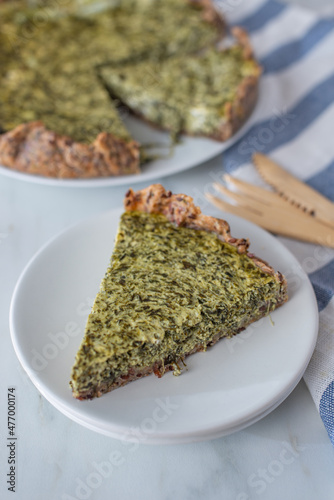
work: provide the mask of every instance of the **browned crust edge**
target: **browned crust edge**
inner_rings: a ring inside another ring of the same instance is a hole
[[[236,93],[235,101],[226,103],[225,108],[225,116],[216,132],[208,137],[212,139],[220,141],[225,141],[232,137],[245,123],[250,116],[258,100],[259,85],[259,81],[262,70],[261,66],[257,63],[253,56],[253,50],[247,33],[243,28],[236,26],[230,30],[243,50],[243,56],[245,60],[253,60],[256,64],[254,74],[244,78],[238,87]]]
[[[225,117],[216,133],[209,137],[215,140],[225,141],[234,135],[245,123],[251,114],[257,102],[258,96],[259,79],[262,72],[261,66],[255,61],[252,48],[247,31],[240,27],[236,26],[230,30],[243,50],[243,56],[245,60],[253,60],[256,64],[255,71],[253,75],[247,77],[242,81],[237,89],[236,98],[233,102],[230,102],[225,105]]]
[[[204,351],[218,342],[221,338],[230,338],[244,330],[252,323],[266,316],[270,310],[276,309],[285,303],[288,298],[283,292],[278,302],[272,305],[266,302],[260,309],[260,314],[249,321],[245,321],[245,323],[234,332],[230,332],[222,331],[214,335],[212,339],[205,344],[197,344],[192,350],[173,361],[169,359],[160,360],[149,367],[130,368],[128,372],[120,376],[115,380],[106,380],[97,386],[86,391],[82,391],[78,393],[73,393],[74,397],[79,400],[90,400],[112,391],[129,383],[152,374],[153,373],[160,379],[167,371],[173,371],[183,365],[186,366],[184,361],[186,357],[197,352]]]
[[[0,135],[0,163],[7,167],[21,172],[55,178],[88,178],[114,176],[139,173],[140,151],[139,144],[135,141],[127,142],[107,132],[101,132],[92,144],[87,144],[76,142],[67,136],[58,134],[45,128],[42,122],[28,122],[20,125],[8,132]]]

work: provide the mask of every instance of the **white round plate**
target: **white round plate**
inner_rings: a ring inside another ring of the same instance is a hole
[[[223,339],[205,353],[196,353],[187,359],[188,370],[176,377],[170,372],[159,379],[152,375],[91,401],[78,401],[73,398],[68,384],[72,365],[84,332],[85,322],[109,262],[121,210],[116,210],[96,216],[66,230],[42,248],[26,267],[18,282],[13,295],[10,314],[11,336],[16,353],[24,369],[43,396],[60,411],[75,421],[93,430],[112,437],[147,443],[172,443],[205,440],[228,434],[252,424],[270,412],[287,397],[302,377],[314,349],[318,330],[318,310],[312,286],[295,258],[276,238],[253,224],[230,214],[226,215],[235,237],[248,237],[252,243],[251,251],[268,261],[288,277],[290,300],[270,316],[255,323],[232,339]],[[222,213],[213,210],[212,215],[224,217]]]
[[[167,157],[169,146],[169,134],[154,129],[140,120],[133,117],[129,117],[124,120],[133,137],[141,144],[156,144],[164,146],[151,151],[165,157],[152,161],[141,167],[142,172],[137,175],[128,175],[116,177],[108,177],[88,179],[58,179],[45,177],[37,175],[27,174],[4,167],[0,165],[0,175],[1,175],[28,182],[59,187],[83,188],[131,185],[141,182],[147,182],[184,171],[209,160],[224,151],[241,138],[250,127],[250,120],[230,139],[225,142],[219,142],[204,138],[182,137],[182,141],[174,147],[171,155]]]

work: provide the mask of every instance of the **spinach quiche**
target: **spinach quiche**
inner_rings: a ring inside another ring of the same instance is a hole
[[[87,322],[85,334],[75,359],[70,382],[74,397],[80,400],[91,399],[152,373],[160,377],[170,370],[179,375],[186,356],[197,351],[204,351],[223,337],[231,337],[283,304],[287,299],[287,284],[284,276],[259,258],[248,252],[249,241],[232,237],[227,221],[203,215],[190,197],[182,194],[174,195],[158,184],[136,192],[130,189],[125,196],[125,211],[121,218],[110,265],[103,279]]]
[[[122,65],[126,62],[147,59],[158,61],[172,56],[197,52],[220,41],[225,35],[225,22],[210,0],[67,0],[61,3],[50,0],[14,0],[0,3],[1,30],[0,39],[0,164],[27,173],[63,178],[90,177],[140,173],[140,145],[134,140],[122,121],[122,108],[119,101],[112,98],[100,76],[99,66],[107,64]]]

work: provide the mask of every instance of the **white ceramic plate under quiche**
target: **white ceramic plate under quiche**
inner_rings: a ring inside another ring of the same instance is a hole
[[[232,138],[225,142],[221,142],[199,137],[182,137],[182,141],[174,147],[172,152],[169,147],[170,141],[168,133],[163,132],[156,130],[139,119],[130,116],[124,120],[133,137],[142,144],[159,145],[154,149],[150,149],[150,152],[158,154],[159,158],[142,166],[142,172],[137,175],[130,175],[115,177],[108,177],[92,179],[57,179],[23,173],[5,167],[0,165],[0,175],[28,182],[59,187],[84,188],[130,185],[141,182],[148,183],[156,179],[175,174],[191,168],[211,159],[224,151],[242,137],[249,128],[252,122],[251,118]]]
[[[159,379],[153,375],[129,384],[92,401],[78,401],[73,398],[68,384],[75,355],[83,336],[85,323],[92,303],[108,264],[113,248],[113,243],[121,211],[117,210],[96,216],[66,230],[42,248],[26,267],[19,280],[13,295],[10,314],[10,325],[13,344],[21,364],[41,394],[60,411],[75,421],[93,430],[115,438],[139,440],[145,443],[173,443],[205,440],[228,434],[252,424],[270,412],[289,395],[301,378],[313,352],[318,332],[318,312],[312,285],[296,260],[286,248],[269,233],[246,221],[228,214],[232,234],[237,237],[248,237],[251,242],[251,251],[266,260],[288,277],[290,299],[285,305],[272,313],[271,318],[264,318],[230,340],[223,339],[205,353],[197,353],[187,358],[188,369],[176,378],[171,372]],[[212,215],[223,216],[213,210]]]

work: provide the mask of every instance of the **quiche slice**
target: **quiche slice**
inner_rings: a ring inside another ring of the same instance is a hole
[[[109,91],[137,115],[157,127],[171,131],[174,136],[183,133],[196,136],[205,136],[222,141],[232,136],[242,125],[249,116],[257,100],[259,78],[261,69],[253,57],[247,34],[240,27],[235,27],[232,31],[237,41],[233,46],[220,50],[213,47],[195,54],[179,55],[161,60],[144,60],[137,63],[131,63],[119,66],[107,65],[101,68],[101,76]]]
[[[248,252],[248,240],[232,238],[227,221],[203,215],[190,197],[183,194],[174,195],[157,184],[137,192],[130,189],[125,196],[125,212],[122,216],[110,265],[103,279],[87,322],[84,338],[78,351],[72,371],[70,384],[75,398],[82,400],[98,397],[107,392],[152,373],[160,377],[171,369],[178,374],[186,356],[197,351],[204,351],[223,337],[231,337],[283,304],[287,299],[287,284],[283,274],[274,271],[267,263]]]

